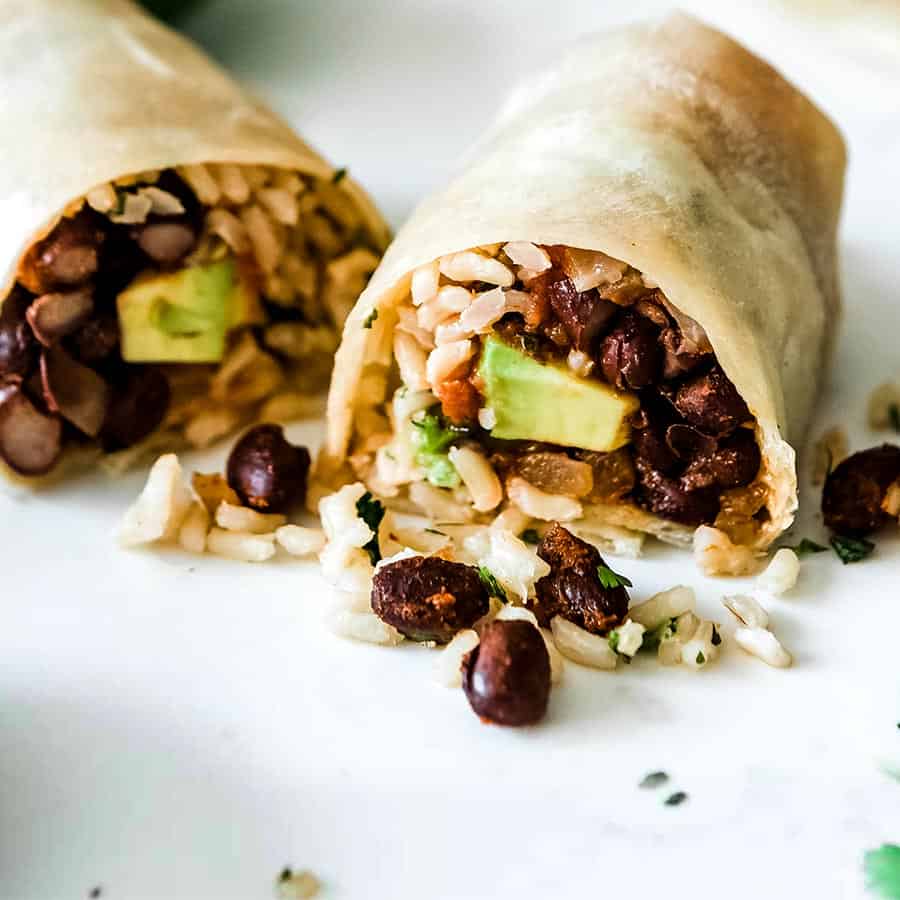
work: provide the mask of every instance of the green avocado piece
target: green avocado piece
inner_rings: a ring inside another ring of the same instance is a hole
[[[496,426],[490,431],[495,438],[511,440],[535,440],[602,452],[610,452],[628,443],[630,439],[629,416],[639,408],[639,401],[633,394],[620,392],[601,382],[580,378],[561,365],[541,363],[492,335],[485,342],[478,369],[487,403],[496,416]]]
[[[260,322],[262,315],[258,298],[245,279],[239,276],[234,260],[227,259],[202,266],[189,267],[176,272],[139,276],[116,298],[121,337],[122,357],[129,362],[211,363],[220,361],[224,356],[227,332],[236,326]]]

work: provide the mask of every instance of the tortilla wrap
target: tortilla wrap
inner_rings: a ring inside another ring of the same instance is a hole
[[[318,179],[330,185],[337,170],[299,138],[283,120],[240,87],[193,43],[158,22],[130,0],[0,0],[0,127],[3,131],[4,160],[0,170],[0,192],[5,204],[0,229],[0,300],[7,298],[29,248],[51,232],[63,214],[79,207],[90,190],[143,173],[208,163],[268,167]],[[379,256],[389,240],[388,228],[363,190],[347,176],[337,186],[353,208],[366,246]]]
[[[705,328],[716,356],[756,419],[768,515],[752,544],[762,550],[791,524],[797,505],[796,453],[806,434],[840,312],[836,243],[845,165],[844,141],[828,117],[769,65],[726,36],[686,15],[676,14],[658,22],[630,26],[581,40],[556,65],[519,85],[461,173],[447,187],[425,200],[398,234],[346,324],[329,395],[327,440],[318,465],[322,479],[335,478],[351,453],[360,404],[374,402],[361,391],[362,376],[390,362],[391,309],[408,293],[413,270],[447,254],[502,242],[521,241],[599,251],[627,263],[659,285],[671,303]],[[632,504],[584,512],[600,520],[681,543],[689,542],[694,529],[659,518]]]

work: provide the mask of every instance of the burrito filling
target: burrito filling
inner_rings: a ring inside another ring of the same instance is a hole
[[[409,295],[396,307],[392,346],[400,382],[387,409],[367,405],[366,378],[377,374],[371,365],[365,370],[350,465],[374,489],[389,497],[407,490],[414,503],[436,506],[438,488],[444,497],[486,514],[506,501],[536,520],[598,518],[616,524],[614,510],[626,504],[682,526],[716,525],[738,543],[751,543],[768,515],[754,417],[718,363],[704,328],[674,307],[655,283],[624,263],[597,252],[516,242],[449,255],[413,273]]]
[[[107,452],[175,445],[204,446],[259,416],[287,418],[306,410],[311,395],[325,388],[344,319],[378,262],[377,242],[364,225],[354,200],[341,183],[343,172],[325,180],[274,168],[220,164],[188,166],[142,174],[100,186],[69,207],[51,233],[30,248],[21,261],[14,286],[0,309],[0,456],[14,471],[27,476],[49,473],[67,448],[92,444]]]

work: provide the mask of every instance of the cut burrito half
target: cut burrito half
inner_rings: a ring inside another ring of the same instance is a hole
[[[0,226],[0,457],[8,473],[31,479],[61,470],[60,460],[123,450],[126,456],[182,442],[202,446],[262,414],[289,415],[326,387],[343,321],[377,264],[388,238],[386,227],[361,188],[302,142],[284,122],[248,95],[198,49],[125,0],[0,0],[0,128],[4,134],[0,186],[4,210]]]
[[[839,308],[835,242],[846,156],[841,136],[828,118],[774,69],[722,34],[684,15],[626,28],[578,43],[557,65],[519,87],[459,178],[420,206],[394,242],[346,325],[329,398],[327,443],[318,468],[322,481],[354,476],[382,495],[443,520],[488,520],[510,505],[534,519],[571,521],[585,530],[622,529],[685,545],[699,525],[714,526],[737,546],[761,551],[791,524],[797,504],[795,449],[803,439],[823,375]]]

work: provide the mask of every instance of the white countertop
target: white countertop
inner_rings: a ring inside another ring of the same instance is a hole
[[[109,900],[252,900],[273,897],[272,881],[284,865],[311,869],[326,883],[322,897],[366,900],[609,897],[825,898],[862,896],[861,853],[884,842],[900,842],[900,785],[883,774],[882,763],[900,764],[900,539],[879,536],[876,556],[851,568],[824,554],[805,562],[799,587],[770,608],[777,631],[796,658],[794,669],[777,672],[731,648],[716,666],[697,674],[641,660],[610,675],[569,665],[542,727],[521,732],[481,726],[461,696],[430,681],[431,652],[412,646],[389,650],[341,642],[320,623],[328,591],[311,564],[287,562],[254,566],[170,553],[118,551],[109,535],[143,480],[140,473],[116,484],[97,474],[49,494],[0,496],[0,546],[4,547],[0,667],[0,895],[6,900],[82,898],[97,884]],[[662,8],[652,2],[401,0],[305,2],[223,0],[192,20],[190,30],[273,103],[336,164],[350,166],[397,226],[419,196],[439,183],[490,118],[511,83],[577,34]],[[831,2],[824,13],[690,3],[780,66],[838,120],[850,142],[851,164],[841,246],[847,317],[819,426],[845,424],[858,450],[885,438],[865,430],[864,401],[873,385],[900,374],[900,16],[871,12],[864,21],[843,19],[848,3]],[[679,581],[694,585],[708,614],[740,586],[701,578],[685,555],[654,545],[642,561],[617,561],[641,598]],[[637,789],[643,775],[663,768],[690,799],[678,808],[662,805],[667,792]],[[823,537],[814,516],[819,498],[809,491],[798,536]],[[294,427],[291,436],[316,439],[316,427]]]

